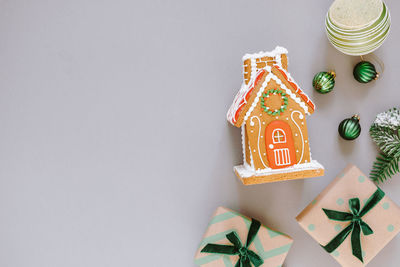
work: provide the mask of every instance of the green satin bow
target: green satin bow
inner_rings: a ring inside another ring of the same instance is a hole
[[[321,245],[326,251],[330,253],[340,246],[351,232],[351,239],[352,251],[353,255],[363,262],[361,243],[360,237],[362,231],[364,235],[368,235],[373,234],[373,230],[369,226],[369,225],[362,220],[362,217],[370,211],[385,195],[385,194],[382,190],[378,188],[375,192],[366,202],[363,208],[360,211],[360,202],[359,198],[355,198],[349,199],[349,206],[351,213],[344,212],[332,210],[324,209],[323,210],[329,219],[337,221],[351,221],[351,223],[329,242],[327,245],[323,246]]]
[[[226,235],[227,238],[233,245],[208,244],[200,251],[203,252],[220,254],[231,255],[239,255],[239,259],[234,267],[251,267],[251,263],[256,267],[260,266],[264,263],[263,259],[254,252],[248,248],[253,241],[257,234],[261,225],[259,221],[252,219],[246,242],[246,246],[243,246],[237,233],[234,230]]]

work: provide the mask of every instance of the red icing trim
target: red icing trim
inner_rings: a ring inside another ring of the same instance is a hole
[[[287,75],[285,71],[281,69],[278,65],[274,65],[278,70],[284,77],[295,90],[295,91],[305,102],[313,111],[315,110],[315,106],[314,104],[306,94],[290,79]]]
[[[235,113],[232,123],[236,123],[240,112],[247,102],[254,88],[258,83],[260,80],[262,76],[265,72],[265,70],[262,70],[257,76],[254,82],[252,87],[249,90],[243,97],[240,101],[239,107],[238,108]]]

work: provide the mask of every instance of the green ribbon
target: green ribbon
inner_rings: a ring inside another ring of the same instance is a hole
[[[233,245],[208,244],[200,251],[202,252],[219,254],[232,255],[239,255],[239,259],[234,267],[252,267],[251,263],[256,267],[260,266],[264,263],[263,259],[253,251],[248,249],[248,248],[253,241],[257,234],[261,225],[259,221],[252,219],[246,242],[246,246],[243,246],[237,233],[234,230],[226,235],[227,238]]]
[[[363,263],[363,259],[360,236],[361,236],[361,230],[364,235],[369,235],[373,234],[373,230],[369,226],[369,225],[362,220],[362,217],[370,211],[374,206],[378,204],[381,199],[386,195],[382,190],[378,188],[375,192],[366,202],[363,208],[360,211],[360,202],[359,198],[355,198],[349,199],[349,206],[351,213],[332,210],[327,209],[323,209],[323,210],[329,219],[337,221],[351,221],[351,223],[330,241],[327,245],[323,246],[321,245],[327,252],[331,253],[341,245],[350,233],[352,233],[351,236],[352,254],[356,257]]]

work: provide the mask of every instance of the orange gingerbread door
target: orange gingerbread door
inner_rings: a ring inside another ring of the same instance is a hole
[[[265,134],[265,140],[267,155],[268,160],[270,168],[275,169],[283,168],[294,165],[296,162],[296,157],[295,150],[292,133],[290,126],[284,121],[277,120],[272,122],[266,127]]]

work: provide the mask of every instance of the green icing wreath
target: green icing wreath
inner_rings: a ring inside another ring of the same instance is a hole
[[[264,92],[261,99],[261,106],[266,113],[273,116],[278,115],[279,115],[284,112],[287,108],[288,104],[288,98],[284,92],[280,90],[274,89],[270,89],[272,90],[268,90],[265,94]],[[283,102],[283,104],[280,109],[277,109],[273,111],[268,107],[265,104],[265,98],[270,97],[268,96],[272,94],[280,94],[282,98]]]

